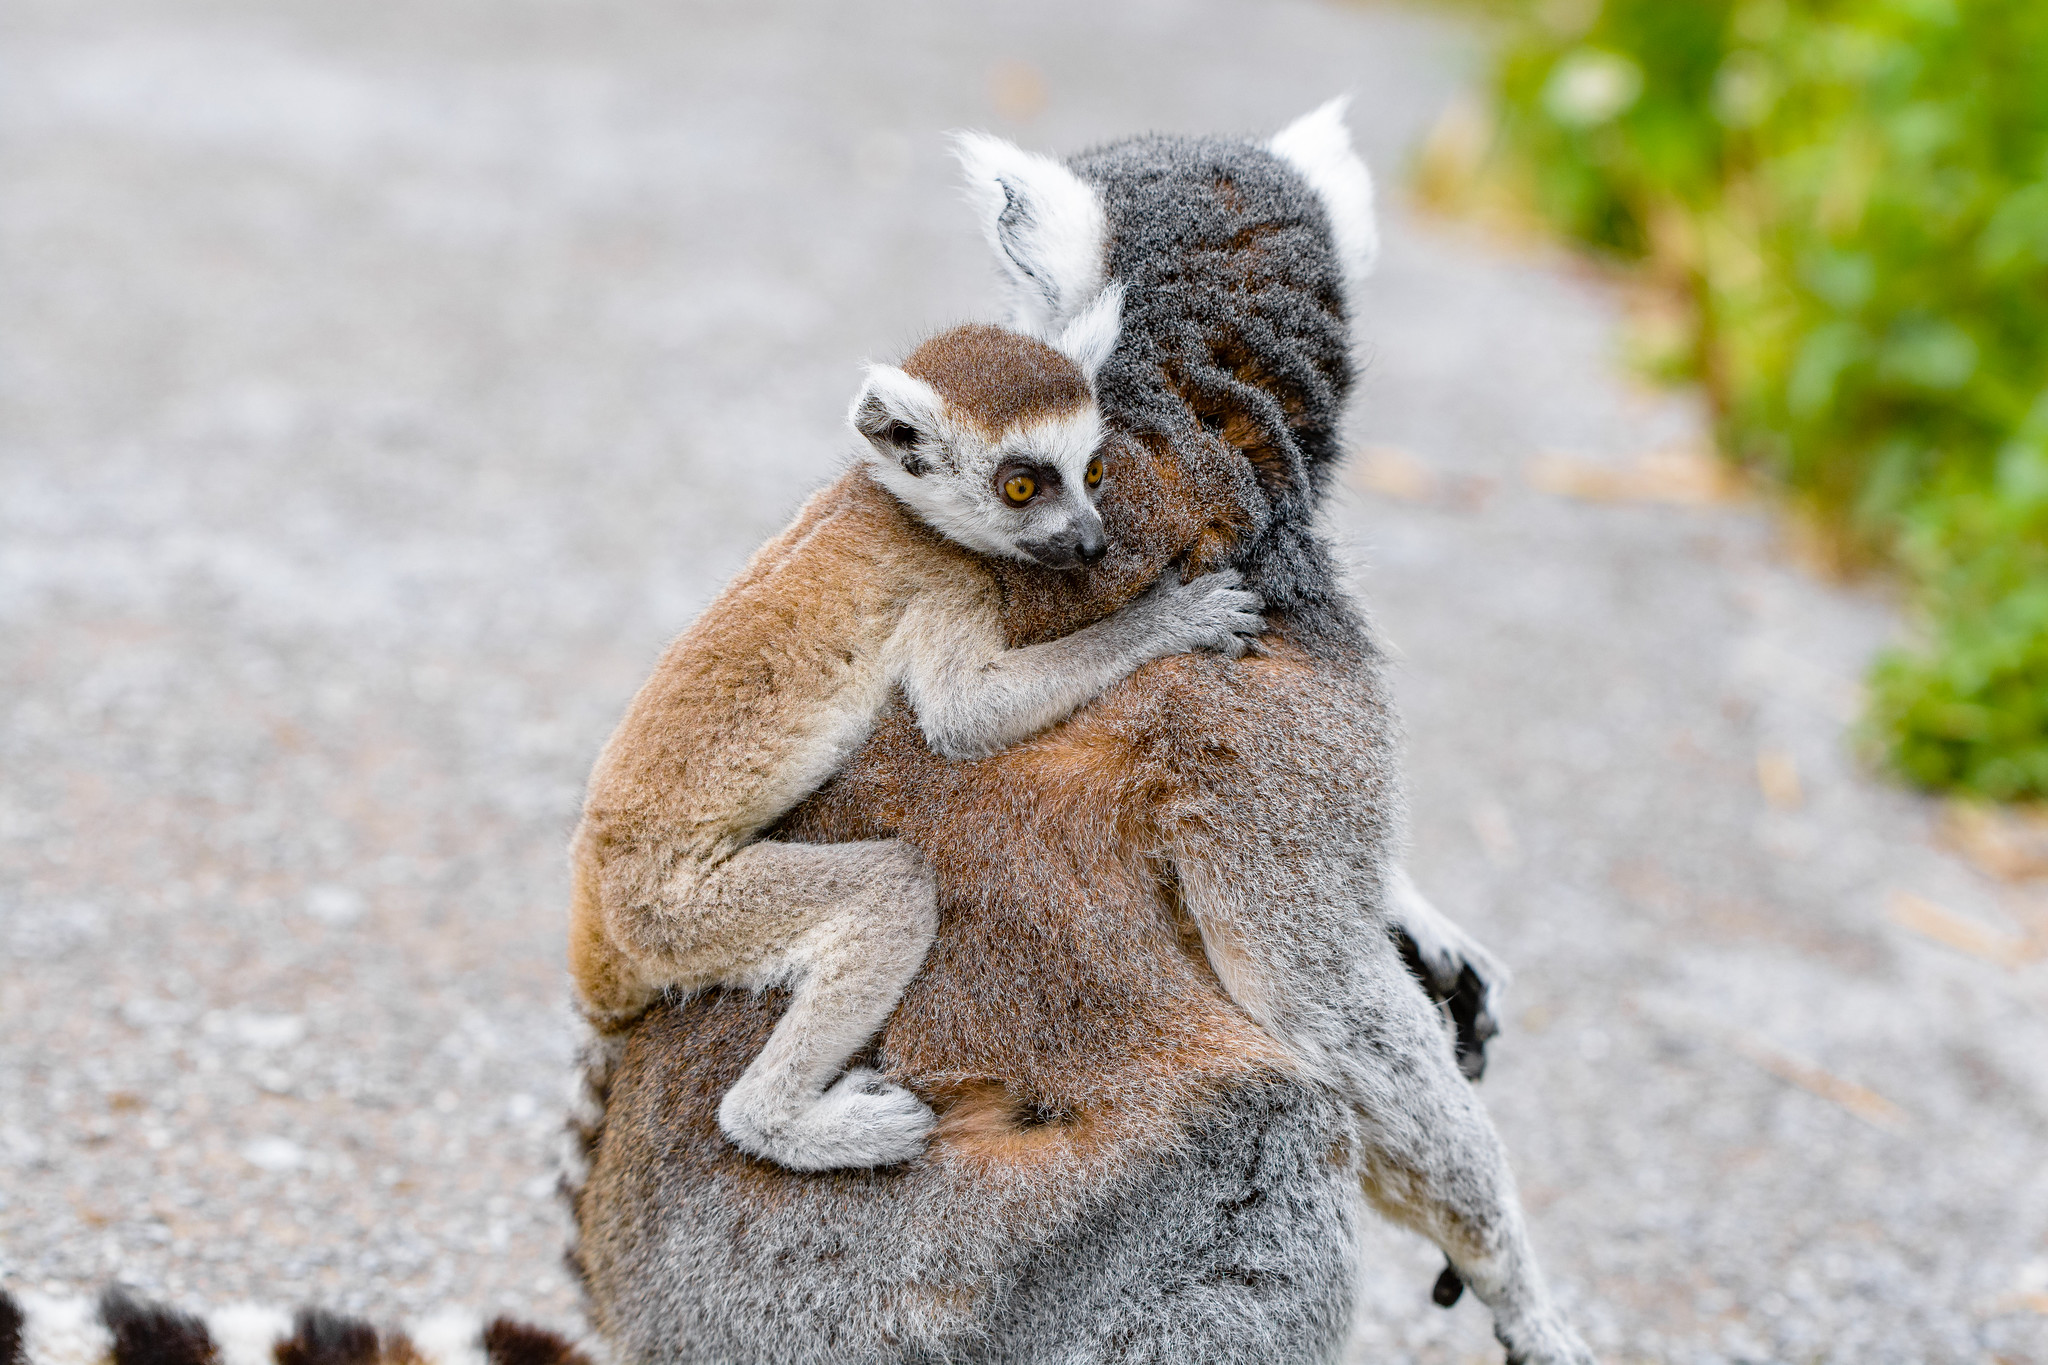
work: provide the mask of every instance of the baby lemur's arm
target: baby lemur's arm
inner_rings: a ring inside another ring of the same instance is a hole
[[[968,759],[989,756],[1060,721],[1147,662],[1197,648],[1217,649],[1235,657],[1245,652],[1246,638],[1264,629],[1258,597],[1242,588],[1234,570],[1206,575],[1184,584],[1172,574],[1114,615],[1059,639],[1017,649],[1004,649],[994,619],[989,614],[913,604],[892,643],[900,680],[929,745],[948,759]]]

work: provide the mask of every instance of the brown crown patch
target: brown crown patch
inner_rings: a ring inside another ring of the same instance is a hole
[[[1088,405],[1092,396],[1085,375],[1073,360],[1044,342],[1003,328],[985,324],[970,324],[943,332],[922,343],[903,363],[902,370],[934,387],[955,411],[994,435],[1031,422],[1064,416]]]

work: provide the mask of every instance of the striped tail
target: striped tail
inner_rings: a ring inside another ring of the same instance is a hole
[[[116,1286],[95,1301],[0,1291],[0,1365],[594,1365],[591,1355],[558,1333],[500,1316],[487,1324],[458,1314],[441,1315],[408,1329],[385,1328],[316,1308],[304,1308],[290,1316],[275,1310],[242,1306],[200,1316],[139,1299]]]

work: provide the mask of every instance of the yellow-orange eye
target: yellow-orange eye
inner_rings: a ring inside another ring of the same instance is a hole
[[[1098,457],[1091,460],[1085,471],[1084,477],[1086,485],[1090,488],[1094,488],[1100,484],[1104,475],[1103,461]]]
[[[1035,494],[1038,488],[1035,479],[1026,474],[1017,474],[1010,477],[1002,486],[1003,495],[1012,505],[1021,506],[1029,501]]]

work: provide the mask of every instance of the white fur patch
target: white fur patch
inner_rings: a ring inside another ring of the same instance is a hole
[[[848,413],[848,424],[870,444],[875,444],[861,429],[860,419],[862,410],[871,399],[876,401],[894,418],[931,435],[938,435],[947,410],[944,398],[932,385],[893,365],[877,363],[866,366],[866,382],[856,394]],[[896,455],[877,446],[877,456],[890,462],[897,462]]]
[[[1406,869],[1398,866],[1390,871],[1386,880],[1387,908],[1392,919],[1407,933],[1425,964],[1438,976],[1455,980],[1460,968],[1469,963],[1485,980],[1489,1003],[1494,1002],[1512,980],[1512,973],[1464,929],[1442,913],[1416,887]]]
[[[1052,345],[1076,363],[1092,385],[1098,372],[1114,350],[1120,333],[1124,286],[1118,282],[1111,284],[1060,330]]]
[[[25,1318],[23,1344],[28,1365],[100,1365],[110,1357],[113,1337],[101,1320],[96,1303],[84,1299],[48,1296],[23,1292],[16,1296]]]
[[[1267,148],[1302,174],[1324,204],[1345,276],[1347,299],[1355,319],[1357,312],[1357,291],[1373,268],[1378,249],[1372,176],[1353,148],[1344,117],[1350,100],[1346,95],[1330,101],[1292,123],[1268,142]]]
[[[207,1317],[206,1322],[209,1333],[219,1348],[221,1365],[274,1365],[273,1346],[291,1335],[291,1318],[283,1311],[249,1304],[236,1304],[223,1309]]]
[[[948,539],[979,553],[997,556],[1022,557],[1015,544],[1013,520],[997,510],[991,501],[964,496],[958,479],[938,476],[912,477],[898,465],[875,460],[870,467],[875,479],[904,503],[917,518]]]
[[[1082,487],[1085,471],[1101,444],[1102,428],[1099,410],[1091,404],[1060,416],[1044,419],[1005,435],[998,448],[998,459],[1012,458],[1050,466],[1058,470],[1070,490]]]
[[[489,1365],[489,1359],[483,1345],[482,1323],[475,1315],[449,1310],[438,1314],[408,1329],[407,1335],[428,1365]]]
[[[955,150],[965,172],[968,190],[1008,279],[1012,325],[1042,339],[1050,339],[1058,327],[1094,300],[1102,288],[1107,231],[1106,214],[1097,192],[1059,162],[984,133],[965,132],[954,135]]]

